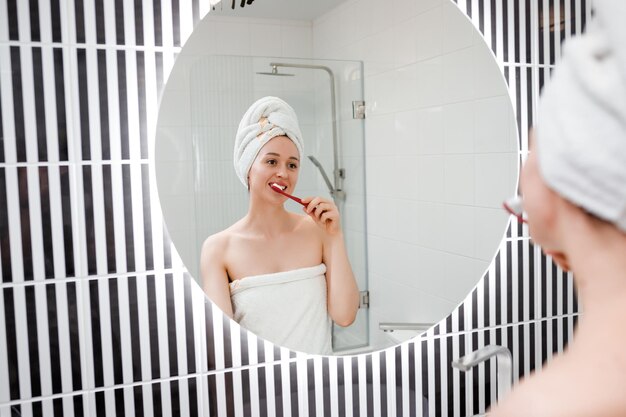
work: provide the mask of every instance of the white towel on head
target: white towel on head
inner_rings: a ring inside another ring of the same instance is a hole
[[[287,136],[295,143],[301,158],[303,154],[302,136],[296,114],[292,107],[280,98],[268,96],[258,100],[246,111],[238,127],[234,149],[234,162],[235,170],[241,182],[248,187],[248,173],[261,148],[270,140],[277,136]]]
[[[540,170],[548,186],[576,205],[626,231],[626,0],[595,0],[595,18],[590,22],[584,35],[570,40],[565,44],[562,61],[558,64],[540,102],[537,125],[537,146]]]

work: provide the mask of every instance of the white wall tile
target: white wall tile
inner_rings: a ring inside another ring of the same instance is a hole
[[[475,134],[475,151],[480,153],[499,152],[511,152],[517,150],[517,144],[515,138],[512,133],[516,132],[512,123],[512,109],[510,100],[507,94],[482,100],[478,100],[474,102],[475,122],[474,120]]]
[[[418,173],[417,156],[403,156],[401,154],[395,158],[393,179],[391,188],[392,194],[402,200],[409,200],[416,201],[418,197]]]
[[[420,233],[418,236],[418,244],[425,247],[440,250],[442,250],[444,246],[444,205],[440,203],[420,202],[418,204],[418,229]]]
[[[368,235],[383,237],[396,237],[398,224],[397,222],[396,209],[397,211],[394,201],[388,198],[373,196],[370,193],[367,198],[367,205],[368,209],[367,218]],[[383,251],[382,254],[386,255],[388,251]]]
[[[418,298],[419,292],[406,286],[396,282],[392,277],[388,277],[383,281],[384,285],[379,286],[372,295],[378,298],[378,304],[382,307],[379,311],[379,318],[380,322],[421,322],[420,314],[421,310]],[[379,331],[378,323],[374,323],[374,330]]]
[[[397,147],[396,144],[397,139],[394,133],[394,115],[377,115],[366,119],[365,126],[366,156],[388,156],[395,155]]]
[[[474,98],[474,79],[474,57],[473,48],[468,48],[447,54],[443,56],[443,81],[444,99],[447,103],[470,100]]]
[[[388,239],[374,234],[368,240],[369,247],[370,245],[368,259],[369,269],[372,274],[383,277],[391,275],[396,271],[396,265],[391,255],[396,252],[394,249],[399,245],[397,241]]]
[[[416,18],[413,18],[397,24],[393,29],[393,40],[394,62],[396,67],[400,67],[414,63],[417,59],[417,46],[419,37],[415,36],[416,28],[418,23]]]
[[[415,35],[417,40],[416,45],[416,56],[419,61],[442,55],[443,37],[443,20],[442,7],[438,6],[420,14],[416,17],[415,24]]]
[[[327,20],[326,20],[323,28],[324,34],[322,35],[328,45],[332,45],[333,48],[340,48],[348,44],[347,33],[344,29],[344,26],[342,20],[342,15],[343,11],[338,11],[337,13],[333,13],[329,15]]]
[[[177,91],[168,91],[167,100],[163,100],[160,105],[158,123],[159,126],[177,126],[182,127],[191,125],[191,112],[189,96],[189,92]]]
[[[419,155],[439,155],[443,153],[444,149],[444,113],[442,107],[431,107],[419,111],[418,114],[419,131],[418,140]]]
[[[476,232],[474,218],[474,210],[473,206],[455,205],[445,205],[444,220],[444,251],[468,257],[475,257],[474,248]]]
[[[461,300],[474,288],[479,281],[481,277],[477,270],[483,270],[484,263],[478,262],[474,259],[462,256],[448,256],[444,265],[445,275],[455,284],[449,286],[442,295],[450,300]]]
[[[394,20],[394,9],[387,4],[382,4],[381,2],[374,0],[361,0],[361,7],[367,9],[370,14],[370,18],[367,20],[372,26],[372,32],[377,33],[388,28],[392,27]]]
[[[167,229],[183,260],[191,259],[194,255],[191,253],[197,250],[192,248],[196,243],[195,229],[197,230],[195,222],[195,207],[193,194],[179,194],[170,196],[174,198],[168,198],[166,205],[162,205],[163,211],[167,216],[168,221],[166,225]]]
[[[399,280],[406,285],[425,293],[436,294],[443,293],[447,285],[444,273],[444,267],[446,255],[443,251],[417,246],[412,246],[410,253],[405,254],[413,261],[412,267],[415,271],[411,274],[406,274],[398,277]]]
[[[451,0],[420,0],[418,1],[414,1],[415,4],[416,2],[416,13],[421,13],[440,6],[444,4],[445,3],[447,3]]]
[[[503,94],[503,88],[506,84],[503,73],[497,63],[493,54],[481,38],[479,43],[476,42],[472,48],[473,60],[473,83],[475,90],[476,97],[489,97]]]
[[[190,136],[189,127],[177,126],[158,126],[155,140],[157,143],[155,157],[157,164],[157,170],[159,170],[158,161],[171,161],[182,160],[191,162],[193,156]]]
[[[313,43],[312,26],[302,26],[281,25],[281,31],[282,53],[284,57],[302,57],[307,58],[313,56]]]
[[[396,74],[392,70],[384,73],[379,74],[366,78],[366,82],[369,86],[365,91],[365,99],[368,104],[368,113],[372,115],[377,115],[390,113],[394,111],[397,105],[396,98]]]
[[[363,58],[364,64],[364,70],[366,79],[372,75],[391,70],[395,68],[393,43],[394,39],[394,30],[391,28],[374,34],[359,42],[363,44],[361,48],[364,52]],[[370,84],[367,81],[366,95]]]
[[[454,104],[446,105],[443,110],[444,130],[444,153],[474,153],[474,112],[475,102],[462,102]]]
[[[442,32],[443,46],[442,52],[447,53],[472,46],[474,41],[474,33],[476,31],[468,17],[459,10],[458,6],[449,1],[443,3],[443,28]]]
[[[475,193],[475,166],[474,155],[444,155],[445,172],[444,174],[445,200],[447,203],[468,205],[474,205]]]
[[[189,161],[164,162],[160,163],[160,174],[157,178],[160,194],[193,194],[193,168]]]
[[[515,194],[516,190],[517,162],[517,153],[507,153],[505,154],[479,154],[475,155],[475,205],[482,207],[500,208],[504,200]]]
[[[431,323],[435,324],[451,312],[458,303],[424,293],[421,293],[417,299],[416,304],[420,307],[419,318],[419,322],[426,323]]]
[[[253,52],[250,45],[250,29],[248,23],[239,23],[231,21],[226,22],[217,20],[215,23],[212,33],[213,37],[208,39],[215,39],[214,46],[215,53],[219,54],[238,55],[251,55]]]
[[[248,31],[250,50],[251,55],[272,56],[281,56],[283,52],[282,47],[282,30],[280,25],[276,24],[250,24]]]
[[[393,7],[394,17],[394,23],[397,24],[402,23],[414,17],[418,13],[418,9],[421,2],[413,0],[394,0],[391,2],[391,7]]]
[[[444,95],[444,62],[442,57],[438,57],[417,63],[418,79],[416,96],[417,102],[419,107],[424,107],[440,105],[448,99]]]
[[[413,256],[417,265],[417,270],[418,274],[413,278],[412,282],[405,283],[424,293],[435,295],[441,297],[445,297],[450,287],[454,285],[454,280],[446,278],[445,265],[450,255],[442,251],[429,249],[430,248],[417,247]]]
[[[421,201],[440,202],[444,201],[445,192],[444,194],[444,157],[441,155],[427,155],[418,157],[417,161],[418,165],[418,199]]]
[[[410,111],[399,112],[395,113],[394,125],[392,133],[396,139],[396,154],[402,154],[408,156],[417,157],[419,153],[419,114],[417,110],[408,110]]]
[[[475,236],[475,257],[486,262],[490,262],[495,255],[500,242],[504,236],[508,222],[510,216],[501,208],[492,208],[474,207],[474,213],[475,229],[477,232]]]
[[[419,227],[419,206],[417,201],[405,200],[399,202],[397,209],[397,222],[399,226],[397,232],[397,239],[404,244],[409,244],[414,245],[418,244],[420,232]]]
[[[344,47],[353,43],[362,37],[360,30],[360,23],[357,18],[356,10],[362,7],[359,1],[348,1],[336,8],[339,11],[334,15],[338,18],[332,23],[338,30],[337,36],[332,38],[336,42],[340,42]]]
[[[372,175],[368,178],[368,193],[373,196],[388,197],[398,197],[395,188],[396,187],[393,183],[396,179],[394,166],[396,161],[394,156],[389,156],[387,157],[382,157],[368,158],[367,162],[369,167],[371,168]]]
[[[417,64],[412,64],[397,69],[395,72],[395,82],[392,99],[393,106],[391,108],[394,112],[414,109],[418,107],[418,101],[415,99],[414,92],[417,91],[419,71]]]

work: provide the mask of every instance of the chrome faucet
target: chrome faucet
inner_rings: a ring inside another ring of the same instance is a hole
[[[467,371],[479,364],[493,357],[496,357],[497,391],[497,401],[501,400],[511,389],[513,380],[512,369],[512,355],[508,348],[497,345],[488,345],[451,362],[453,367],[462,371]]]

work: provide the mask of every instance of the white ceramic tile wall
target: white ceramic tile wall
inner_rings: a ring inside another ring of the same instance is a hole
[[[348,2],[316,20],[313,26],[313,44],[315,57],[332,57],[349,49],[354,49],[350,56],[364,61],[368,117],[366,121],[366,162],[368,217],[369,260],[373,273],[370,283],[372,300],[393,298],[395,285],[402,285],[406,306],[399,302],[377,303],[372,312],[370,326],[373,333],[378,332],[378,321],[437,321],[477,283],[488,261],[494,254],[507,226],[507,216],[486,208],[499,208],[502,200],[515,192],[517,149],[515,121],[504,77],[500,74],[492,80],[494,73],[500,71],[491,52],[469,20],[450,1],[401,2],[388,9],[364,0]],[[425,283],[428,279],[448,281],[448,287],[458,288],[443,308],[426,309],[417,299],[432,305],[435,295],[443,296],[443,291],[423,290],[405,283],[416,278]],[[357,16],[372,25],[361,25],[356,33],[344,30],[350,26],[350,16]],[[384,268],[377,267],[380,258],[397,260]],[[385,244],[376,244],[379,238],[386,239]],[[431,252],[428,256],[414,256],[426,252]],[[336,24],[347,19],[346,26]]]
[[[437,278],[460,283],[451,304],[458,303],[479,279],[487,261],[494,255],[507,223],[506,215],[486,208],[497,208],[505,197],[515,191],[517,155],[516,132],[511,102],[502,76],[492,54],[467,17],[461,13],[456,5],[448,1],[398,2],[390,14],[384,7],[363,0],[348,2],[315,21],[313,27],[314,55],[333,58],[348,49],[355,48],[351,56],[364,61],[368,117],[366,125],[368,229],[370,242],[382,237],[391,240],[382,245],[370,244],[369,257],[373,273],[370,283],[372,299],[393,297],[393,285],[415,277],[424,280],[433,273],[450,272]],[[426,315],[415,314],[421,308],[418,299],[430,300],[416,287],[405,287],[403,292],[412,314],[393,314],[384,308],[393,309],[398,303],[379,303],[371,312],[370,334],[378,333],[378,320],[427,322]],[[335,23],[348,14],[358,16],[372,22],[372,26],[362,25],[356,36]],[[396,259],[397,263],[381,269],[376,267],[378,258]],[[440,259],[440,269],[430,267],[433,259]],[[432,253],[416,260],[415,251]],[[438,321],[439,317],[429,314],[429,319]],[[448,310],[436,308],[443,316]],[[395,256],[406,251],[407,256]]]

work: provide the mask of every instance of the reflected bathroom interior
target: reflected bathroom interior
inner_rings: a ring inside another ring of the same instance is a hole
[[[319,195],[326,197],[337,187],[347,198],[339,203],[349,255],[362,295],[362,307],[356,324],[335,333],[356,329],[350,343],[335,343],[336,351],[347,354],[389,347],[413,338],[450,313],[463,300],[486,271],[501,241],[509,218],[500,205],[515,186],[518,166],[516,122],[504,78],[485,40],[454,4],[444,3],[423,16],[446,24],[436,32],[443,42],[438,49],[431,45],[433,31],[420,31],[413,42],[421,47],[413,62],[403,57],[365,61],[297,58],[287,55],[258,57],[214,52],[220,45],[207,46],[205,40],[220,23],[218,18],[201,23],[177,59],[162,100],[157,141],[156,170],[159,194],[168,231],[186,267],[197,278],[200,245],[207,236],[225,228],[245,213],[248,201],[232,169],[232,145],[239,120],[252,101],[271,94],[290,102],[298,115],[304,135],[306,156],[296,196]],[[331,73],[335,79],[336,112],[332,111]],[[337,117],[337,135],[333,134],[332,114]],[[365,109],[366,120],[354,118]],[[299,210],[291,200],[286,206]]]
[[[232,145],[241,116],[252,102],[263,96],[273,95],[288,101],[298,116],[304,138],[305,156],[295,194],[301,196],[319,196],[333,198],[340,211],[348,255],[360,290],[367,291],[367,272],[365,214],[364,136],[363,119],[353,118],[352,101],[363,101],[362,63],[354,61],[303,60],[269,57],[205,56],[193,63],[189,71],[191,120],[191,131],[193,150],[195,225],[195,242],[198,249],[208,236],[220,231],[246,214],[248,195],[241,187],[232,171]],[[369,339],[367,309],[361,308],[354,323],[348,327],[333,326],[333,349],[336,353],[367,347]],[[301,208],[290,199],[286,204],[288,210],[301,214]],[[193,276],[199,276],[194,267],[199,264],[193,260],[187,264]],[[277,70],[289,69],[288,73]]]

